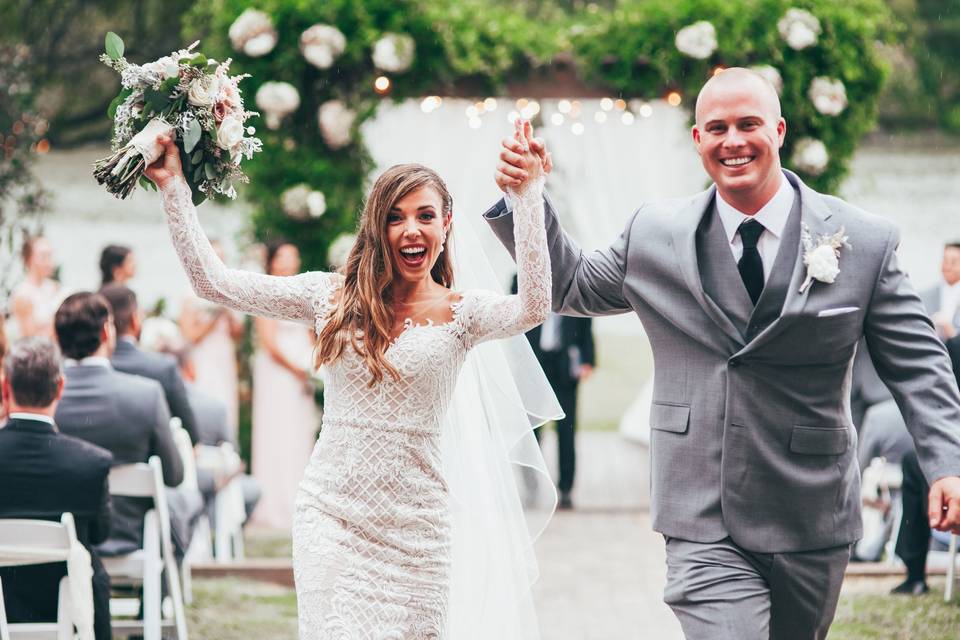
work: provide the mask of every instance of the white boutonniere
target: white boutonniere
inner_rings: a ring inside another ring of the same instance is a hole
[[[845,246],[849,248],[848,238],[845,234],[845,228],[841,227],[837,232],[831,235],[820,235],[815,242],[808,228],[805,224],[802,233],[802,240],[804,247],[803,261],[807,268],[806,277],[800,289],[801,294],[816,280],[828,284],[833,283],[840,272],[839,263],[840,249]]]

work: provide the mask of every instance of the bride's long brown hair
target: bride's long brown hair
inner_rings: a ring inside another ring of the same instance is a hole
[[[391,342],[390,332],[396,320],[390,304],[393,300],[393,279],[396,272],[387,236],[387,216],[398,201],[413,191],[425,187],[433,188],[441,197],[443,218],[452,214],[452,198],[444,182],[433,170],[418,164],[404,164],[390,167],[376,181],[365,204],[358,226],[357,239],[341,272],[345,280],[335,307],[318,337],[316,352],[316,366],[339,359],[348,344],[362,356],[372,376],[370,387],[383,380],[385,373],[398,381],[399,373],[384,356]],[[449,243],[430,270],[434,281],[448,288],[453,287],[453,271]],[[447,232],[448,242],[453,230],[451,225]]]

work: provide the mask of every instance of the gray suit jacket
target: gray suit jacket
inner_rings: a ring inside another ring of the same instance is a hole
[[[122,338],[117,341],[116,348],[111,358],[111,362],[118,371],[145,377],[155,380],[161,384],[171,415],[180,419],[183,427],[188,433],[194,445],[199,442],[199,435],[192,409],[188,399],[186,389],[175,358],[168,354],[153,353],[141,350],[136,344],[128,339]]]
[[[224,442],[232,442],[227,423],[227,413],[226,406],[219,400],[202,392],[192,383],[186,383],[187,394],[197,425],[200,444],[218,446]]]
[[[799,210],[792,216],[764,295],[780,280],[784,285],[769,295],[783,300],[763,322],[742,324],[705,291],[706,280],[717,286],[716,270],[732,274],[726,281],[730,300],[747,296],[730,251],[714,253],[716,264],[700,264],[702,228],[712,217],[715,187],[689,198],[647,203],[632,216],[622,236],[608,249],[585,254],[563,233],[548,199],[546,224],[552,264],[554,310],[571,315],[604,315],[635,311],[643,323],[655,356],[651,446],[652,517],[655,529],[670,537],[710,543],[728,537],[750,551],[774,553],[821,549],[851,543],[861,535],[856,435],[850,416],[850,375],[857,342],[864,335],[877,369],[902,409],[929,479],[960,474],[960,398],[945,349],[896,258],[899,235],[890,223],[807,187],[792,173],[784,172],[799,195]],[[799,238],[801,221],[815,238],[845,228],[851,247],[840,250],[840,274],[834,284],[816,283],[800,292],[805,273]],[[485,215],[507,248],[513,247],[512,223],[502,201]],[[820,311],[854,306],[855,311],[821,317]],[[786,243],[787,231],[798,241]]]
[[[57,408],[55,419],[61,432],[100,446],[113,454],[113,465],[146,462],[151,455],[159,456],[162,464],[165,485],[172,487],[179,485],[183,479],[182,462],[173,440],[169,424],[170,416],[160,384],[152,380],[116,371],[109,367],[96,365],[67,366],[65,370],[66,382],[62,399]],[[99,548],[104,555],[128,552],[141,546],[143,518],[150,504],[139,499],[114,498],[111,537]]]

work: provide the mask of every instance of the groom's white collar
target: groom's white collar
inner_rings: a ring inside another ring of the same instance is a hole
[[[774,196],[753,216],[749,216],[741,212],[725,201],[717,190],[716,195],[716,207],[725,231],[728,242],[733,244],[740,224],[747,219],[753,219],[761,223],[766,230],[778,239],[781,238],[796,197],[795,191],[786,176],[781,176],[780,187]]]

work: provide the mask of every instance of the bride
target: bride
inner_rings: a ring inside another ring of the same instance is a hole
[[[523,521],[518,500],[474,500],[478,487],[508,485],[504,475],[465,482],[461,478],[483,453],[468,425],[478,424],[476,413],[498,408],[461,409],[451,430],[460,441],[460,457],[453,464],[444,451],[452,397],[469,351],[484,341],[518,335],[543,322],[550,309],[551,281],[542,203],[543,165],[529,149],[530,123],[518,123],[516,137],[526,148],[527,179],[514,191],[518,294],[509,296],[478,289],[453,291],[453,264],[448,246],[452,235],[452,199],[441,177],[428,168],[413,164],[392,166],[377,179],[366,202],[356,243],[341,274],[312,272],[290,277],[275,277],[226,269],[214,253],[199,225],[175,145],[169,137],[158,138],[166,154],[145,173],[160,189],[173,243],[196,294],[213,302],[258,315],[310,323],[317,331],[316,364],[325,366],[325,411],[321,433],[299,489],[293,531],[293,557],[301,639],[356,640],[535,637],[527,567],[495,566],[516,558],[516,520]],[[450,513],[459,502],[458,512],[493,514],[493,522],[457,523]],[[525,583],[515,591],[491,585],[494,579]],[[456,560],[470,555],[475,572]],[[493,549],[486,540],[499,538],[508,542]],[[501,384],[499,380],[480,380],[478,387]],[[487,545],[477,553],[473,544]]]

